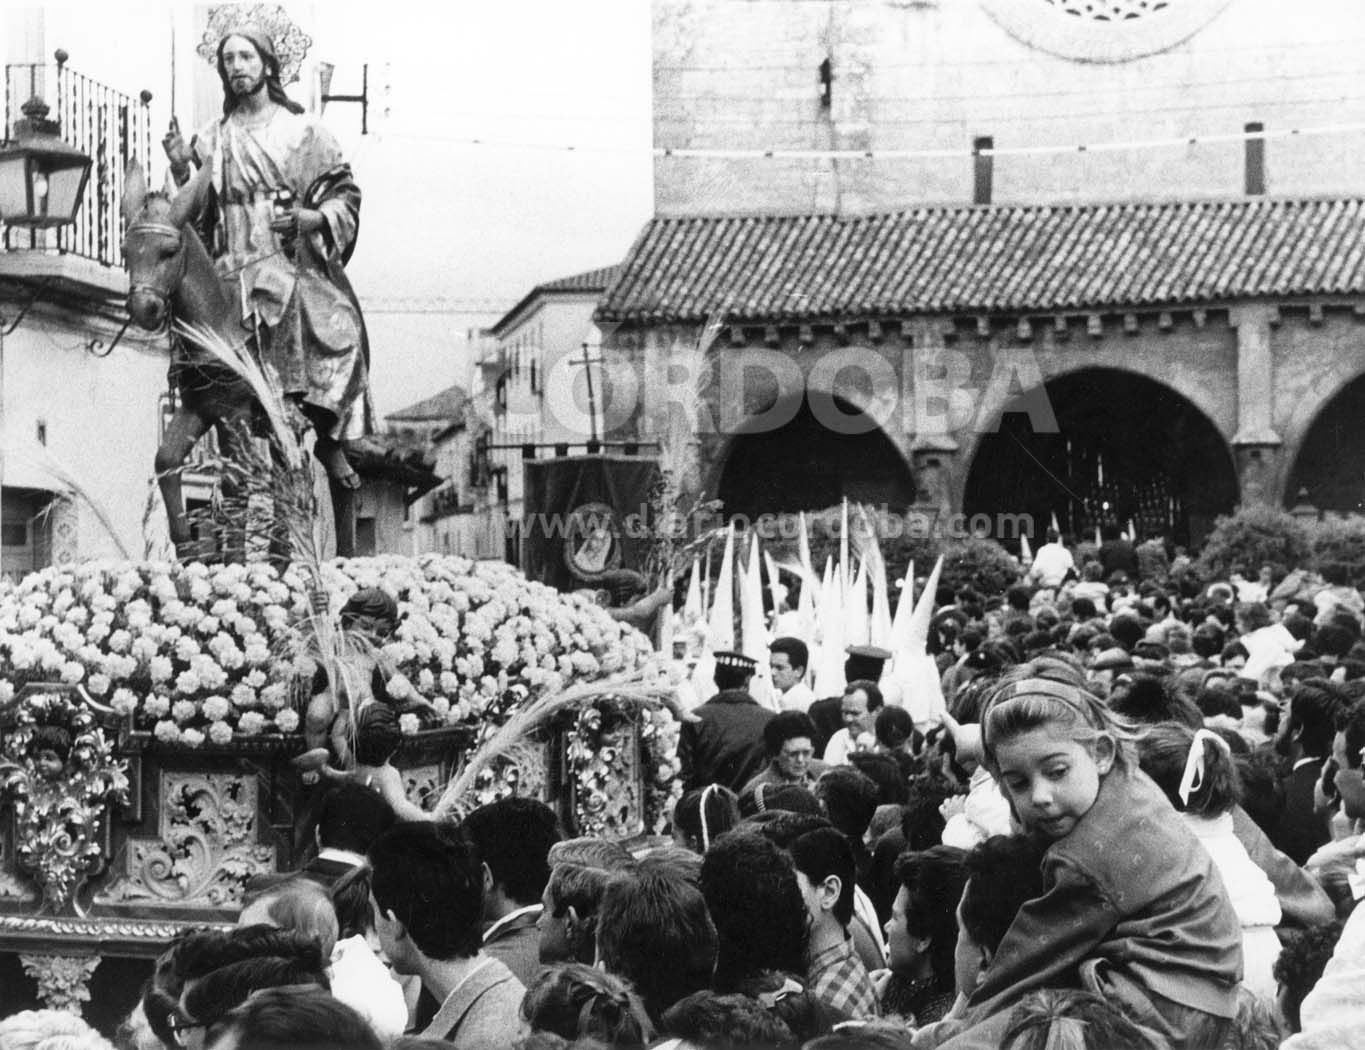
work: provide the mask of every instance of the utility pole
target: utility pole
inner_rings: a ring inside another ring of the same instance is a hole
[[[592,365],[600,365],[604,363],[603,357],[592,357],[590,353],[590,343],[585,340],[582,344],[583,359],[579,361],[573,361],[572,364],[585,366],[590,422],[590,441],[594,446],[598,441],[595,394],[592,374]]]

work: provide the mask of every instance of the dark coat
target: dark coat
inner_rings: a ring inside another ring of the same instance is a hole
[[[1122,571],[1132,580],[1136,581],[1139,577],[1139,563],[1135,547],[1130,541],[1122,539],[1103,541],[1098,553],[1106,581],[1115,571]]]
[[[679,742],[679,756],[682,767],[684,790],[692,790],[714,784],[722,785],[739,794],[750,780],[762,770],[768,760],[762,732],[774,713],[762,707],[744,690],[725,690],[694,710],[700,721],[682,724]]]
[[[1281,816],[1270,837],[1274,845],[1298,865],[1303,865],[1316,850],[1332,840],[1327,816],[1314,814],[1314,790],[1322,772],[1323,760],[1315,759],[1293,770],[1285,781],[1285,801]]]
[[[842,720],[842,695],[816,700],[810,706],[807,713],[816,727],[817,737],[812,742],[815,754],[823,755],[831,737],[844,727]]]

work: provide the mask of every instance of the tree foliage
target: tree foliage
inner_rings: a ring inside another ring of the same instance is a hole
[[[1205,580],[1227,580],[1235,571],[1253,580],[1263,565],[1270,565],[1276,582],[1290,571],[1308,565],[1313,552],[1308,530],[1302,523],[1284,510],[1268,506],[1255,505],[1238,509],[1234,514],[1219,517],[1206,540],[1197,562],[1197,570]]]

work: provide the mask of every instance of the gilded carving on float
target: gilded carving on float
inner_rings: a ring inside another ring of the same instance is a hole
[[[90,1000],[89,981],[102,958],[94,955],[72,956],[48,954],[20,954],[19,959],[24,972],[37,982],[39,997],[47,1008],[66,1011],[79,1016],[82,1012],[82,1004]]]
[[[114,746],[99,725],[95,714],[102,710],[87,697],[30,686],[3,709],[4,735],[0,753],[0,797],[9,802],[13,813],[16,866],[33,879],[42,895],[42,911],[55,912],[72,909],[81,914],[78,892],[87,880],[102,870],[107,853],[108,807],[127,803],[127,764],[114,755]]]
[[[233,773],[161,772],[158,840],[128,839],[124,872],[99,899],[112,902],[144,901],[165,904],[221,908],[239,905],[248,878],[275,870],[275,848],[257,842],[258,791],[254,776]]]

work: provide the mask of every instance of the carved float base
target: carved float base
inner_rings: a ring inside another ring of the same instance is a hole
[[[98,956],[74,956],[43,954],[21,954],[19,958],[24,971],[37,982],[39,997],[47,1008],[68,1011],[79,1016],[82,1012],[82,1004],[90,1000],[89,982],[101,960]]]

